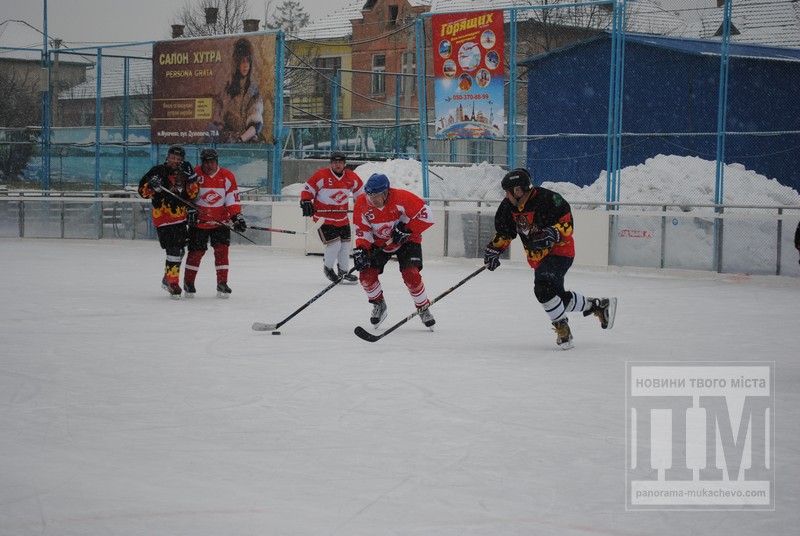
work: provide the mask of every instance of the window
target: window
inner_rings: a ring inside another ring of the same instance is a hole
[[[396,26],[399,12],[398,6],[394,5],[390,5],[392,6],[389,6],[389,24],[393,26]]]
[[[328,57],[326,58],[317,58],[315,61],[315,68],[319,70],[319,74],[316,76],[315,93],[320,95],[332,93],[332,82],[330,81],[341,68],[341,57]]]
[[[373,55],[372,61],[371,94],[385,94],[385,83],[386,59],[385,55]]]
[[[333,93],[334,79],[337,73],[341,68],[341,57],[325,57],[315,59],[314,65],[317,70],[314,83],[314,93],[308,105],[313,114],[329,115],[332,111],[333,107]]]
[[[416,67],[415,63],[416,57],[416,52],[404,52],[402,55],[402,59],[401,72],[405,75],[412,75],[416,74]],[[400,87],[400,95],[415,95],[416,81],[414,76],[402,76]]]

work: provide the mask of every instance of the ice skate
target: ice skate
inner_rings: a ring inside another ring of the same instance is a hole
[[[328,280],[332,282],[336,282],[338,281],[338,277],[333,269],[323,265],[323,268],[324,274]]]
[[[611,297],[613,298],[588,298],[588,300],[592,305],[589,310],[583,312],[584,316],[594,315],[599,319],[602,329],[611,329],[614,323],[617,305],[617,298]]]
[[[385,300],[381,299],[379,301],[373,302],[373,309],[371,314],[370,321],[374,329],[377,329],[383,322],[386,319],[388,307],[387,306]]]
[[[162,288],[169,293],[171,298],[176,300],[180,299],[181,295],[181,290],[180,285],[176,282],[171,282],[167,280],[166,276],[163,276],[161,284]]]
[[[557,345],[563,350],[568,350],[573,348],[572,340],[573,338],[569,327],[568,320],[566,317],[553,323],[553,328],[557,335]]]
[[[226,282],[217,282],[217,297],[223,299],[228,299],[230,296],[232,291]]]
[[[340,281],[344,284],[356,284],[358,281],[358,277],[353,274],[349,274],[345,271],[339,268],[339,277],[343,279]]]
[[[184,297],[187,298],[194,298],[196,291],[196,290],[195,286],[193,282],[184,281],[183,287],[184,291]]]
[[[427,327],[432,331],[434,331],[435,320],[431,313],[429,309],[425,309],[420,312],[419,316],[423,324]]]

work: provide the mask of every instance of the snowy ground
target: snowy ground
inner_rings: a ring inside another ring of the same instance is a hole
[[[231,300],[214,298],[211,254],[203,260],[195,300],[171,301],[159,287],[163,254],[154,241],[0,240],[0,338],[0,534],[7,535],[404,535],[719,535],[794,534],[800,524],[800,433],[796,410],[800,405],[797,318],[800,289],[797,278],[572,269],[567,286],[590,295],[617,295],[621,301],[615,328],[604,332],[593,318],[572,317],[575,350],[559,351],[548,321],[532,295],[532,270],[512,262],[480,275],[433,307],[437,330],[431,334],[415,319],[374,345],[354,337],[353,327],[368,324],[369,307],[359,286],[338,286],[285,326],[280,337],[250,330],[253,321],[278,322],[325,286],[320,259],[254,247],[232,248]],[[625,361],[775,361],[776,370],[776,511],[635,512],[625,511]],[[423,273],[431,298],[473,271],[478,262],[430,259]],[[387,327],[414,310],[393,263],[383,277],[389,308]]]

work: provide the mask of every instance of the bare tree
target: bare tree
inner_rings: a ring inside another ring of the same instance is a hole
[[[300,2],[293,0],[285,0],[275,8],[270,17],[269,12],[273,0],[269,0],[265,5],[265,29],[280,29],[289,34],[296,35],[298,31],[309,23],[310,17],[305,11]]]
[[[41,98],[39,78],[29,73],[12,72],[0,72],[0,94],[5,95],[3,104],[0,108],[0,126],[4,127],[0,149],[0,179],[15,180],[19,178],[33,153],[34,143],[36,137],[34,131],[28,126],[41,124]]]
[[[175,16],[172,24],[179,24],[184,26],[184,36],[193,37],[239,33],[243,31],[242,21],[249,18],[249,0],[187,0]],[[207,21],[207,8],[217,9],[216,20],[212,22]]]

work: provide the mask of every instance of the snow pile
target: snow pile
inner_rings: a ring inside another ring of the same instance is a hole
[[[651,203],[657,202],[687,205],[714,204],[716,163],[696,157],[657,155],[641,164],[623,168],[620,172],[620,201]],[[724,205],[800,205],[800,194],[792,188],[782,185],[775,179],[770,179],[735,163],[724,166]],[[544,186],[560,192],[570,201],[605,201],[606,175],[604,170],[594,183],[582,188],[570,183],[543,183]]]
[[[620,172],[620,200],[625,202],[666,203],[685,205],[714,204],[716,162],[694,157],[658,155],[641,164],[623,168]],[[499,201],[502,197],[500,182],[505,172],[502,167],[486,163],[467,166],[432,166],[429,170],[430,197],[434,199]],[[800,194],[795,190],[737,164],[725,165],[724,176],[725,183],[724,196],[725,205],[800,205]],[[393,187],[406,189],[422,195],[422,165],[417,160],[397,159],[384,162],[368,162],[355,169],[356,173],[365,181],[374,173],[387,174]],[[606,175],[604,170],[593,184],[583,187],[568,183],[542,182],[543,186],[559,192],[570,202],[601,202],[606,200]],[[293,184],[283,189],[283,195],[299,195],[303,184]]]

